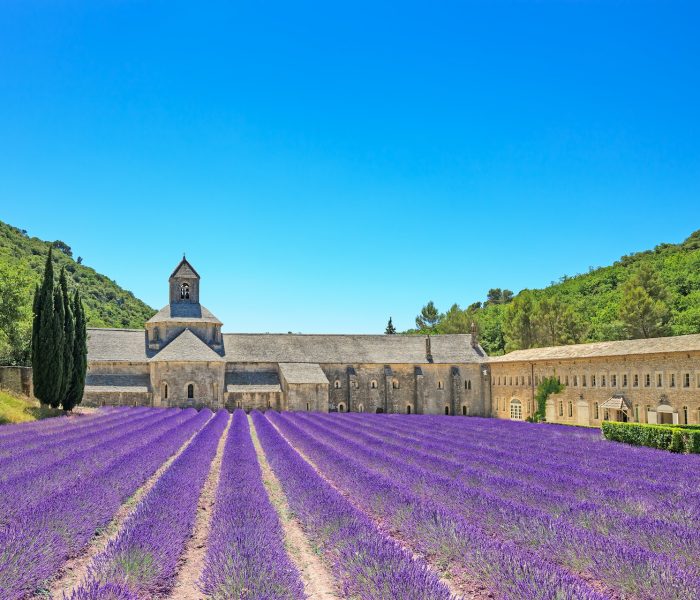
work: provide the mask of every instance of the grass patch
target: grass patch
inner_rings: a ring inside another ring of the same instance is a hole
[[[55,416],[62,415],[63,411],[59,409],[53,409],[43,406],[36,400],[15,395],[0,389],[0,425],[5,424],[28,422]]]

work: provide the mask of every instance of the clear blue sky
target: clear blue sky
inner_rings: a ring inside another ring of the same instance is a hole
[[[43,239],[63,239],[91,265],[157,308],[167,303],[166,278],[184,251],[203,277],[202,301],[234,331],[381,332],[390,314],[400,329],[410,327],[419,308],[430,298],[442,309],[483,299],[489,287],[537,287],[664,241],[679,242],[700,225],[700,9],[697,2],[532,1],[434,2],[236,2],[214,3],[137,1],[43,2],[7,0],[0,16],[0,218]]]

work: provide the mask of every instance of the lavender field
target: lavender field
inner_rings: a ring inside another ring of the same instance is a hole
[[[500,598],[505,599],[687,599],[700,598],[700,457],[604,442],[596,430],[473,418],[406,415],[217,412],[173,409],[113,408],[78,418],[61,418],[0,429],[0,599],[36,598],[125,600],[158,598],[267,599],[333,598],[384,599]]]

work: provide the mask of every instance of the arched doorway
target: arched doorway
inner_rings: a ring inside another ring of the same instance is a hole
[[[345,404],[341,402],[341,403],[338,404],[338,412],[342,413],[345,412]]]
[[[409,414],[409,416],[412,412],[412,408],[410,404],[406,405],[406,414]]]
[[[522,411],[522,403],[517,399],[512,399],[510,403],[510,416],[511,420],[523,420]]]

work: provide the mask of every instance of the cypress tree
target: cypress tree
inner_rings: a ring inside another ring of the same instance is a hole
[[[66,398],[73,374],[73,361],[75,328],[75,324],[72,306],[71,297],[69,293],[66,271],[62,267],[59,279],[59,289],[63,303],[64,321],[63,330],[64,328],[63,376],[61,388],[61,392],[59,396],[61,404],[65,404]]]
[[[34,321],[32,357],[34,395],[44,404],[49,404],[55,407],[59,405],[63,376],[63,345],[64,313],[62,300],[55,284],[51,247],[47,257],[43,281],[37,292],[34,305],[35,315]]]
[[[51,368],[51,372],[53,379],[53,392],[49,402],[52,408],[58,408],[61,404],[65,390],[64,384],[65,374],[64,368],[66,351],[65,344],[65,314],[63,298],[60,286],[55,286],[53,293],[53,304],[54,308],[53,312],[49,336],[46,337],[49,341],[48,347],[53,349],[50,359],[52,363]]]
[[[72,311],[75,320],[74,327],[74,335],[72,355],[72,372],[68,389],[63,405],[64,410],[71,410],[82,401],[84,389],[87,365],[87,341],[86,320],[84,310],[78,290],[73,294]]]

